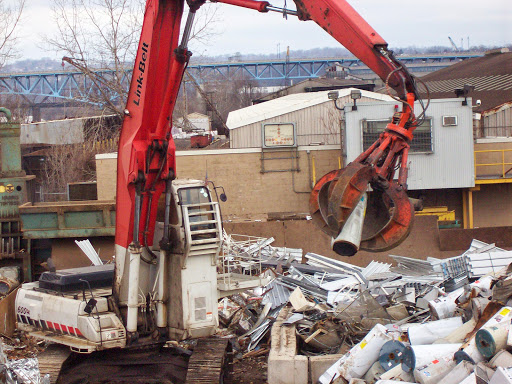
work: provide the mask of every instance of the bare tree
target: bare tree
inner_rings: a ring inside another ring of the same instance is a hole
[[[215,4],[208,3],[203,5],[197,13],[190,38],[190,46],[195,55],[197,54],[201,55],[202,54],[200,50],[202,46],[206,46],[217,36],[221,33],[217,27],[221,24],[221,18],[218,12],[218,6]]]
[[[65,200],[67,195],[66,190],[69,183],[81,181],[93,181],[96,177],[95,155],[101,153],[107,153],[115,151],[118,145],[120,120],[114,116],[103,116],[105,117],[86,119],[83,122],[83,133],[84,141],[79,143],[62,145],[54,145],[46,148],[42,170],[42,177],[40,181],[42,190],[41,196],[44,201],[56,201]],[[67,132],[65,138],[70,139],[70,133]]]
[[[26,0],[17,0],[13,3],[5,0],[0,0],[0,68],[4,66],[7,61],[16,57],[18,53],[17,46],[17,38],[16,31],[21,19]]]
[[[142,0],[53,0],[52,12],[57,31],[54,36],[46,36],[45,41],[52,48],[65,56],[65,60],[81,70],[97,91],[86,101],[98,104],[102,104],[113,113],[121,114],[126,99],[127,87],[129,80],[126,75],[126,69],[131,67],[135,54],[140,32],[141,21],[144,14]],[[108,70],[100,74],[96,72],[100,69]]]
[[[144,14],[145,0],[53,0],[52,14],[57,30],[55,35],[45,37],[45,42],[54,50],[64,55],[64,60],[83,72],[97,91],[86,101],[103,105],[106,109],[121,116],[126,100],[130,79],[126,71],[132,69],[141,29]],[[217,19],[217,13],[207,6],[206,12],[198,12],[198,20],[192,33],[192,38],[198,44],[204,43],[214,34],[212,28]],[[100,69],[106,69],[101,73]]]
[[[217,112],[212,116],[212,126],[221,134],[229,135],[224,123],[227,119],[229,112],[252,105],[252,101],[262,96],[262,92],[258,85],[257,81],[248,78],[242,74],[227,81],[223,78],[214,79],[216,78],[203,79],[203,84],[201,85],[204,94],[208,95],[209,101],[205,103],[204,100],[201,104],[197,103],[194,109],[198,112],[204,112],[198,110],[198,105],[205,105],[207,115],[210,109],[209,104],[213,104]]]
[[[114,114],[122,118],[127,96],[130,79],[127,71],[132,69],[144,16],[145,0],[53,0],[52,14],[57,30],[56,35],[44,37],[46,44],[54,50],[63,54],[65,62],[69,63],[82,72],[89,83],[87,86],[95,90],[86,101],[103,107],[103,114]],[[100,125],[84,133],[84,143],[78,144],[54,146],[48,149],[44,169],[42,187],[44,191],[55,199],[64,197],[67,184],[71,182],[92,180],[95,176],[94,155],[100,152],[113,151],[117,148],[117,135],[121,119],[118,119],[117,129],[112,130]],[[208,24],[214,25],[215,13],[207,10],[205,14],[201,17],[191,35],[197,45],[205,42],[209,34]]]

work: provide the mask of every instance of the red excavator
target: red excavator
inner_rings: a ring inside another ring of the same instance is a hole
[[[218,382],[224,379],[226,340],[205,338],[195,347],[193,355],[178,348],[159,348],[168,341],[212,335],[218,323],[217,309],[216,259],[220,251],[222,228],[218,206],[204,182],[176,179],[175,147],[171,134],[172,113],[191,53],[187,47],[195,15],[206,0],[188,0],[188,17],[180,40],[180,27],[185,8],[184,0],[148,0],[118,149],[115,272],[108,266],[45,273],[38,282],[24,284],[17,294],[16,305],[18,327],[36,337],[67,345],[76,352],[63,368],[68,375],[60,382],[183,382]],[[375,143],[345,168],[327,173],[315,186],[310,199],[312,218],[324,232],[336,239],[368,189],[372,190],[361,235],[361,248],[373,251],[388,250],[403,241],[409,232],[414,212],[406,193],[407,157],[414,130],[424,115],[424,109],[418,118],[414,115],[414,102],[420,99],[415,80],[387,47],[386,43],[345,0],[295,0],[297,10],[277,8],[264,1],[242,0],[217,1],[262,12],[273,11],[315,22],[359,58],[384,80],[402,106]],[[166,203],[159,211],[160,196]],[[344,246],[334,247],[343,254]]]

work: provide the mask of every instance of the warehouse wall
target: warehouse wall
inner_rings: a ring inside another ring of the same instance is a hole
[[[230,130],[230,142],[231,148],[262,148],[262,125],[269,123],[294,123],[296,127],[297,137],[297,142],[299,146],[307,146],[313,143],[336,144],[340,144],[341,112],[337,110],[333,101],[327,98],[327,92],[320,92],[314,94],[324,94],[325,102],[304,108],[296,110],[275,117],[265,118],[265,113],[259,121]],[[346,105],[353,105],[349,95],[338,98],[336,104],[341,108]],[[358,102],[379,102],[373,97],[367,97],[363,95]],[[378,94],[376,97],[386,97]]]
[[[221,205],[226,219],[252,217],[273,212],[293,212],[304,213],[308,211],[310,184],[314,166],[317,180],[327,172],[338,167],[339,151],[332,146],[302,148],[298,151],[300,172],[289,172],[261,173],[261,151],[255,149],[214,151],[183,151],[177,152],[178,177],[204,179],[207,171],[209,179],[224,187],[229,200]],[[512,226],[512,184],[481,185],[480,191],[473,191],[474,227]],[[97,155],[96,164],[97,170],[98,200],[111,200],[115,198],[115,188],[116,158],[115,154]],[[419,190],[410,192],[411,196],[424,198],[425,206],[447,206],[451,210],[455,210],[457,219],[462,222],[462,189],[446,189],[444,190]],[[265,160],[265,168],[275,170],[292,167],[291,159]],[[281,153],[281,157],[289,157],[293,152],[286,151]]]
[[[474,220],[474,228],[484,227],[512,226],[512,183],[506,184],[498,184],[480,185],[480,191],[473,192]]]
[[[252,217],[273,212],[295,212],[304,213],[308,212],[308,201],[313,181],[312,176],[314,170],[317,180],[330,170],[338,168],[339,150],[334,146],[322,146],[300,147],[297,152],[290,150],[278,152],[266,152],[265,157],[281,157],[285,159],[264,160],[264,170],[280,171],[297,167],[296,159],[289,159],[297,153],[300,172],[279,172],[261,173],[262,165],[262,153],[260,149],[183,151],[177,152],[177,173],[179,178],[204,179],[207,173],[209,179],[219,186],[223,186],[229,199],[221,205],[224,218]],[[98,200],[115,199],[116,154],[97,155],[96,159],[98,194]]]
[[[262,148],[262,123],[294,123],[296,128],[297,138],[298,145],[310,145],[311,143],[340,144],[340,113],[335,107],[333,101],[327,99],[324,103],[253,123],[242,127],[230,130],[230,144],[232,148]],[[338,102],[341,106],[348,102],[349,97],[339,98]]]

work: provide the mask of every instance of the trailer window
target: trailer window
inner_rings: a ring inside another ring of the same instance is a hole
[[[417,153],[433,153],[432,118],[426,118],[424,122],[416,128],[413,134],[413,139],[410,145],[410,152]],[[379,136],[385,129],[387,125],[391,120],[390,119],[384,120],[368,120],[364,119],[362,122],[362,128],[363,150],[367,149],[377,140]]]

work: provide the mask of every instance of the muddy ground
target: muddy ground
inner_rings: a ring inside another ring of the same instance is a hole
[[[233,384],[263,384],[267,383],[267,363],[268,355],[263,356],[255,357],[253,358],[251,357],[240,360],[235,361],[233,367]]]

